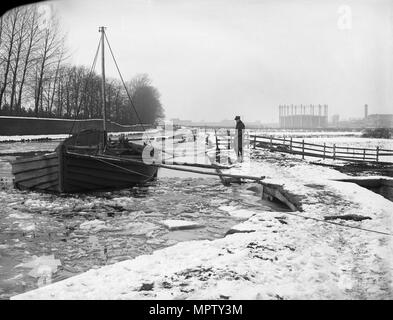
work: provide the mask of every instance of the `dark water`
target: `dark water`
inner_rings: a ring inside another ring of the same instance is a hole
[[[13,189],[9,182],[12,177],[9,162],[13,156],[0,157],[0,193],[0,299],[6,299],[13,295],[37,288],[45,283],[58,281],[90,269],[128,259],[187,240],[212,239],[223,237],[230,228],[241,221],[229,215],[221,206],[228,206],[255,211],[280,211],[285,209],[260,199],[260,195],[248,190],[253,184],[233,185],[229,187],[223,186],[217,177],[192,175],[187,177],[184,173],[163,171],[159,175],[159,179],[147,186],[116,191],[64,196],[17,190]],[[202,227],[194,229],[170,231],[159,222],[166,219],[186,220],[199,223]],[[55,265],[47,275],[48,266]]]

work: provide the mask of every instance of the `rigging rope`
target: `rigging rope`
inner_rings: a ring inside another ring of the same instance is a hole
[[[90,71],[88,75],[88,80],[91,80],[91,77],[96,65],[98,54],[101,42],[101,37],[95,54],[95,56]],[[77,118],[79,114],[82,103],[80,103],[77,110],[71,129],[69,133],[70,136],[73,131],[74,127]],[[85,84],[85,90],[83,90],[84,94],[84,98],[86,99],[86,90],[88,81],[86,81]],[[82,99],[81,100],[82,102]]]
[[[146,132],[146,130],[141,120],[131,97],[128,90],[121,73],[117,63],[107,37],[105,32],[104,31],[104,36],[109,48],[111,54],[117,70],[119,74],[121,80],[126,92],[132,107],[133,107],[134,111],[143,130]],[[148,135],[149,141],[150,143],[150,139]]]
[[[102,159],[96,158],[97,160],[101,161],[101,162],[112,166],[123,170],[127,172],[128,172],[142,176],[149,178],[145,181],[145,182],[153,178],[154,176],[154,174],[151,176],[146,175],[142,173],[134,171],[124,167],[120,166],[117,165],[109,162]],[[143,163],[142,161],[141,163]]]

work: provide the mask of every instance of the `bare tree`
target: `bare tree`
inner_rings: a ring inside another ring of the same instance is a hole
[[[1,65],[2,73],[3,71],[0,87],[0,109],[2,104],[5,91],[7,87],[8,82],[8,78],[11,65],[11,59],[13,52],[15,38],[18,32],[17,28],[17,24],[20,14],[21,9],[18,7],[8,12],[4,16],[4,26],[2,32],[4,39],[2,43],[5,57],[2,57]]]
[[[45,79],[45,74],[52,65],[58,61],[58,57],[62,54],[63,48],[64,36],[61,36],[59,30],[58,23],[55,17],[51,17],[53,18],[43,32],[41,40],[42,44],[38,61],[38,71],[37,80],[35,86],[35,94],[34,111],[37,116],[40,108],[42,110],[42,99],[43,83]]]
[[[31,72],[32,66],[34,62],[35,58],[34,54],[36,53],[39,35],[40,31],[38,23],[39,15],[36,7],[33,7],[33,10],[30,11],[29,22],[28,24],[29,28],[29,32],[25,51],[24,60],[22,68],[21,78],[19,84],[18,96],[17,103],[17,107],[19,111],[21,109],[22,101],[22,94],[23,96],[25,82],[29,71]]]
[[[24,46],[28,36],[28,28],[27,26],[29,13],[28,9],[25,7],[20,9],[20,14],[17,25],[18,31],[17,35],[15,38],[16,43],[14,49],[12,63],[12,78],[11,83],[10,104],[10,112],[12,112],[16,95],[17,78],[20,64],[23,53]]]

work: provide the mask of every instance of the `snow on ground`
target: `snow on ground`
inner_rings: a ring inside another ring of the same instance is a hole
[[[62,140],[67,138],[71,135],[69,134],[44,134],[40,135],[20,135],[4,136],[0,136],[0,142],[22,141],[45,140]],[[114,132],[109,132],[108,135],[112,137],[116,137],[122,135],[123,135],[127,136],[131,138],[134,136],[142,136],[143,134],[148,135],[148,134],[153,135],[157,134],[159,131],[155,129],[147,129],[145,133],[140,131],[136,131]]]
[[[249,130],[253,133],[261,134],[266,135],[272,135],[276,137],[292,136],[297,137],[336,137],[340,136],[342,137],[361,136],[363,132],[359,131],[326,131],[322,130],[318,131],[302,130],[294,130],[275,129],[271,130]]]
[[[4,136],[0,136],[0,142],[20,141],[33,140],[40,140],[44,139],[55,140],[62,140],[69,137],[69,134],[46,134],[44,135],[24,135]]]
[[[266,177],[265,181],[278,184],[299,203],[302,212],[269,212],[262,209],[235,227],[223,239],[184,242],[144,255],[87,272],[14,297],[12,299],[393,299],[393,248],[392,244],[393,224],[393,203],[381,196],[352,183],[330,180],[344,178],[348,176],[329,168],[317,166],[292,158],[269,160],[265,151],[253,152],[254,162],[245,161],[241,166],[223,171],[232,173]],[[333,220],[342,226],[305,218],[309,217],[322,220],[325,216],[351,214],[372,218],[360,221]],[[348,226],[388,233],[388,235],[352,228]],[[230,204],[224,210],[234,211]],[[258,157],[267,159],[262,162]]]

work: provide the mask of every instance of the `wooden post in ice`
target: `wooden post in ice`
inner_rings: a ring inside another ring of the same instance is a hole
[[[379,160],[379,146],[377,146],[376,149],[376,162],[380,161]]]
[[[325,160],[326,147],[326,143],[324,143],[323,148],[323,159]]]
[[[270,136],[270,147],[272,150],[272,136]]]
[[[337,145],[333,144],[333,160],[335,160],[336,154],[336,146]]]
[[[230,150],[230,140],[231,142],[230,130],[227,130],[227,134],[228,138],[227,143],[227,149]]]
[[[290,137],[290,150],[292,153],[292,137]]]
[[[366,152],[365,148],[364,150],[363,148],[363,160],[365,160]]]
[[[254,139],[254,143],[253,148],[256,149],[256,134],[255,132]]]
[[[216,148],[216,162],[220,163],[220,154],[219,143],[216,128],[214,132],[215,132]]]
[[[165,164],[165,156],[166,158],[165,149],[165,137],[162,137],[162,163]]]
[[[302,139],[302,159],[304,159],[304,139]]]
[[[198,153],[197,138],[197,134],[196,136],[197,130],[194,134],[194,160],[195,164],[197,161],[198,155],[197,157]]]

